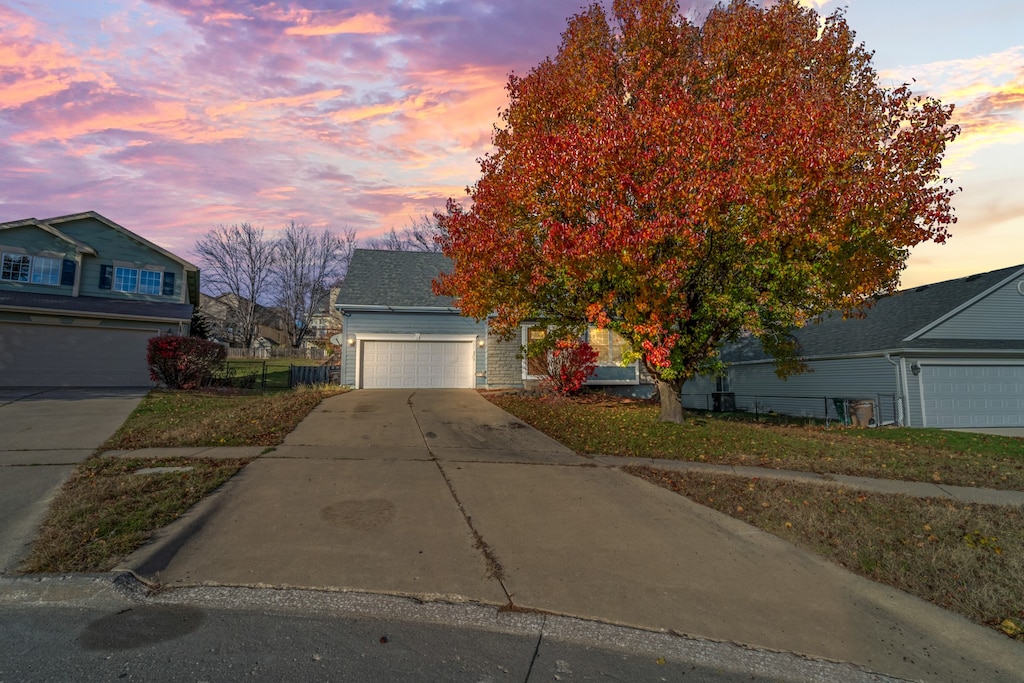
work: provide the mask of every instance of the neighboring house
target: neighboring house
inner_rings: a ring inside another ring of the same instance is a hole
[[[149,338],[165,334],[188,334],[193,307],[198,298],[199,268],[93,211],[43,220],[31,218],[0,224],[0,386],[151,386],[146,359],[146,348]]]
[[[334,287],[322,298],[321,303],[310,319],[309,327],[303,338],[303,348],[322,348],[328,345],[330,338],[343,331],[343,317],[334,306],[341,287]]]
[[[200,297],[200,309],[208,321],[211,338],[234,347],[244,347],[245,330],[240,329],[238,320],[240,316],[237,312],[242,305],[247,305],[249,301],[228,293],[217,296],[210,296],[204,293]],[[257,322],[253,329],[252,348],[270,348],[288,344],[288,337],[283,316],[277,309],[256,304]]]
[[[844,319],[836,313],[796,331],[801,357],[813,371],[781,380],[774,374],[774,364],[754,339],[724,348],[722,355],[728,369],[722,378],[698,377],[684,384],[683,407],[755,410],[816,417],[836,416],[836,400],[870,400],[875,423],[895,423],[915,427],[969,427],[1024,426],[1024,266],[1018,266],[910,289],[877,299],[863,317]]]
[[[504,341],[490,334],[486,323],[461,316],[452,299],[433,294],[431,281],[451,267],[451,260],[439,253],[363,250],[355,252],[335,305],[344,317],[344,334],[342,383],[358,388],[519,388],[533,385],[540,377],[537,365],[522,358],[522,348],[531,337],[544,331],[524,324],[520,338]],[[588,340],[599,352],[599,369],[587,385],[608,387],[623,393],[650,394],[651,387],[636,363],[623,367],[621,362],[625,344],[612,331],[593,329],[588,332]]]

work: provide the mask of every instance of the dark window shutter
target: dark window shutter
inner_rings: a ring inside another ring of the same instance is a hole
[[[163,285],[162,294],[166,296],[174,296],[175,277],[175,273],[164,272],[163,277]]]
[[[112,289],[113,271],[113,265],[101,265],[99,283],[99,288],[108,290]]]
[[[73,286],[75,281],[76,265],[76,261],[69,259],[63,259],[60,284],[63,286]]]

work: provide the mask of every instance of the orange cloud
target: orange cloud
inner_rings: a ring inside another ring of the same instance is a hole
[[[916,80],[913,89],[935,97],[944,103],[956,105],[952,121],[961,127],[961,136],[951,145],[945,168],[961,170],[973,167],[970,158],[976,153],[986,148],[1024,143],[1024,45],[1000,52],[969,59],[952,60],[886,71],[879,75],[884,79],[900,82],[910,80],[906,74],[913,73]]]
[[[171,128],[174,123],[188,117],[183,104],[162,102],[153,104],[139,111],[129,112],[114,112],[102,111],[75,121],[56,119],[45,129],[39,129],[18,135],[14,139],[19,142],[28,143],[51,139],[66,140],[91,133],[113,129],[136,130],[157,130]]]
[[[361,13],[340,21],[320,20],[309,18],[304,22],[286,29],[285,34],[306,37],[326,36],[344,34],[381,34],[390,32],[391,28],[389,19],[370,13]]]

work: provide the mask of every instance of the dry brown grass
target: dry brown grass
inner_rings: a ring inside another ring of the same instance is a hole
[[[157,529],[173,521],[240,470],[249,460],[218,460],[191,458],[149,459],[94,458],[79,466],[55,499],[30,555],[21,568],[25,572],[98,572],[111,570],[120,559],[145,543]],[[135,474],[139,469],[153,467],[190,467],[188,471],[172,471],[154,474]]]
[[[840,487],[724,475],[667,471],[644,467],[629,467],[627,471],[824,556],[865,577],[900,589],[1024,641],[1024,585],[1020,572],[1024,562],[1024,510],[1014,507],[967,504],[939,499],[925,499],[869,493]]]

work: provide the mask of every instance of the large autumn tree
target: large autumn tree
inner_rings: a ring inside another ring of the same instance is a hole
[[[828,309],[856,310],[878,294],[896,288],[911,246],[926,241],[944,242],[955,219],[950,203],[956,189],[940,175],[941,158],[958,131],[948,123],[953,107],[880,83],[867,52],[839,11],[825,19],[793,0],[782,0],[767,10],[745,0],[714,8],[700,26],[686,21],[674,0],[614,0],[611,19],[598,3],[570,20],[557,55],[507,83],[510,101],[492,138],[495,151],[481,160],[482,176],[471,189],[468,209],[452,200],[441,219],[444,249],[455,268],[435,284],[437,292],[457,297],[464,313],[481,319],[491,314],[494,331],[511,336],[524,319],[553,326],[555,337],[578,334],[590,323],[622,334],[659,384],[663,419],[681,421],[680,388],[696,372],[715,370],[721,343],[754,334],[777,359],[781,375],[801,368],[791,331]]]

